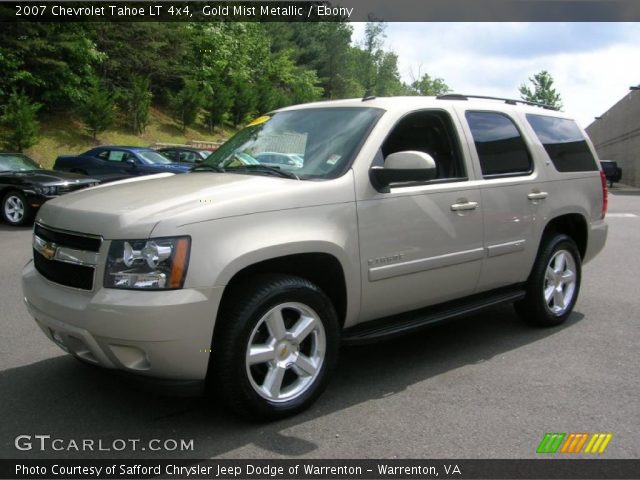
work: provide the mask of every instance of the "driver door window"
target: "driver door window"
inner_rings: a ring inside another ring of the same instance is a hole
[[[430,155],[436,163],[436,182],[466,180],[467,176],[463,160],[460,151],[456,133],[449,115],[445,111],[421,111],[410,114],[399,121],[387,138],[382,146],[382,151],[384,159],[392,153],[404,151],[419,151]]]

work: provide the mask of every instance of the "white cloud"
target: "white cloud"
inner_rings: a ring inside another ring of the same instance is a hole
[[[628,92],[628,86],[640,84],[640,44],[636,41],[640,36],[640,24],[618,23],[568,23],[394,23],[388,24],[386,46],[398,54],[400,73],[405,81],[411,81],[411,76],[420,72],[443,78],[457,92],[519,98],[518,87],[535,73],[543,69],[550,72],[563,99],[564,109],[584,127],[591,123],[594,117],[602,114]],[[364,32],[364,24],[354,24],[354,39],[361,39]]]

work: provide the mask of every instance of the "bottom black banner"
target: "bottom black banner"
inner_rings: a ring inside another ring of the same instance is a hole
[[[0,479],[232,479],[363,479],[430,479],[434,478],[477,479],[638,479],[640,474],[640,460],[554,459],[505,460],[410,459],[406,460],[363,459],[275,460],[203,460],[194,459],[158,460],[91,460],[87,459],[79,460],[11,460],[1,459],[0,464]]]

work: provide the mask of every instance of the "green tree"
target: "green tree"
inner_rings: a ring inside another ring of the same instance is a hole
[[[296,66],[305,71],[315,71],[318,80],[317,86],[322,88],[323,96],[330,99],[350,97],[349,84],[349,78],[351,74],[351,46],[352,26],[347,22],[282,23],[278,22],[269,22],[262,24],[270,40],[272,54],[277,54],[286,50]]]
[[[148,123],[152,97],[152,93],[149,89],[150,84],[149,79],[138,75],[133,75],[129,87],[120,91],[120,98],[121,108],[127,123],[133,134],[137,135],[143,133]]]
[[[368,21],[365,27],[365,37],[362,50],[364,54],[361,58],[363,63],[361,69],[362,83],[365,88],[365,94],[370,95],[375,93],[378,73],[378,66],[381,61],[383,53],[382,47],[385,34],[386,25],[382,22],[378,21]]]
[[[436,96],[451,92],[451,90],[442,78],[432,77],[427,73],[425,73],[418,79],[413,81],[409,87],[409,92],[411,95]]]
[[[234,127],[236,127],[245,120],[251,114],[255,112],[258,98],[256,90],[253,85],[249,82],[238,78],[233,85],[233,102],[231,108],[231,120]]]
[[[390,96],[405,94],[405,88],[400,79],[398,68],[398,58],[396,54],[392,52],[381,52],[380,59],[377,68],[376,80],[374,94],[378,96]]]
[[[14,89],[25,92],[34,101],[41,102],[45,110],[66,109],[80,100],[86,88],[86,79],[91,78],[96,68],[105,58],[98,50],[88,35],[88,24],[68,23],[38,23],[21,22],[19,23],[3,23],[0,34],[0,101]]]
[[[519,91],[522,99],[528,101],[545,104],[559,110],[562,108],[561,96],[553,86],[554,82],[553,77],[545,70],[543,70],[528,79],[534,88],[532,89],[523,83],[520,87]]]
[[[383,22],[375,21],[369,21],[365,28],[365,37],[361,45],[351,49],[352,65],[351,76],[356,82],[347,82],[351,91],[361,90],[364,95],[384,96],[401,94],[405,92],[405,88],[401,82],[398,70],[398,58],[396,54],[383,49],[384,34],[386,26]]]
[[[205,111],[205,120],[210,133],[213,133],[214,127],[222,125],[226,115],[233,104],[233,91],[226,82],[220,79],[212,81],[206,88],[203,103],[203,107]]]
[[[97,77],[93,77],[90,81],[90,86],[79,105],[78,110],[81,118],[94,141],[97,139],[97,134],[105,131],[113,126],[115,122],[115,113],[114,96]]]
[[[24,92],[13,91],[9,98],[4,110],[3,114],[0,118],[0,123],[7,131],[4,140],[5,148],[11,151],[20,152],[36,143],[39,129],[39,123],[37,119],[37,112],[41,108],[41,104],[33,103]]]
[[[183,87],[172,100],[171,104],[173,112],[180,124],[183,132],[196,121],[199,112],[203,102],[203,92],[201,86],[195,81],[191,79],[187,79]]]
[[[132,77],[138,75],[150,79],[150,88],[156,100],[169,100],[162,97],[165,92],[169,97],[179,91],[183,86],[182,78],[191,74],[194,63],[191,48],[192,40],[189,36],[189,24],[180,22],[127,22],[123,23],[114,22],[110,23],[89,23],[83,24],[88,31],[88,36],[101,54],[106,60],[99,65],[99,75],[115,88],[128,88]]]

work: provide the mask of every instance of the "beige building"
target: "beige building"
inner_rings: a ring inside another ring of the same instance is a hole
[[[615,160],[622,169],[622,183],[633,186],[640,187],[640,86],[631,88],[629,93],[590,125],[586,129],[597,150],[600,159]]]

